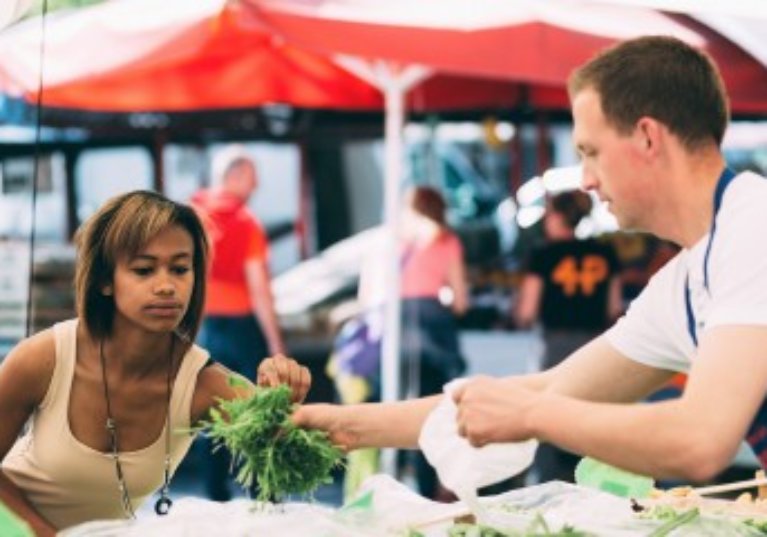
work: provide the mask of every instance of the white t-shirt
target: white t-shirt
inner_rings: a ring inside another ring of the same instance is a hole
[[[609,342],[625,356],[649,366],[683,372],[688,371],[696,352],[696,347],[688,329],[685,295],[685,285],[689,274],[690,301],[696,322],[698,340],[707,328],[724,325],[767,325],[767,197],[767,179],[752,172],[745,172],[736,176],[724,193],[721,206],[716,216],[716,227],[707,263],[709,280],[708,291],[704,285],[704,259],[709,240],[709,233],[690,249],[684,249],[654,276],[640,295],[632,303],[628,311],[606,334]]]

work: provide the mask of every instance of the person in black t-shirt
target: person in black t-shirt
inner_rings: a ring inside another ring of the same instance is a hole
[[[591,197],[583,191],[570,191],[553,196],[548,201],[544,223],[546,243],[531,253],[514,313],[515,321],[518,327],[529,327],[539,322],[542,327],[547,348],[541,368],[549,369],[606,329],[622,312],[621,287],[619,276],[620,267],[616,254],[611,245],[592,238],[580,240],[575,237],[575,228],[592,209]],[[535,465],[541,482],[555,479],[574,481],[573,471],[578,457],[548,445],[542,445],[536,457]]]

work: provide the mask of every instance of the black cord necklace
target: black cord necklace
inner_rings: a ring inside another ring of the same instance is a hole
[[[106,362],[104,352],[104,343],[101,339],[99,346],[99,351],[107,413],[106,428],[110,437],[111,456],[114,462],[123,511],[128,518],[135,518],[136,514],[129,494],[119,455],[118,433],[116,423],[112,415],[110,398],[106,372]],[[165,438],[164,478],[160,493],[160,497],[155,504],[154,510],[159,515],[167,515],[172,505],[172,501],[169,496],[170,470],[170,414],[171,392],[171,378],[175,341],[175,336],[172,334],[166,379],[166,415]]]

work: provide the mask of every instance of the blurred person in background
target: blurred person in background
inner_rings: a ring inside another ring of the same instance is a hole
[[[513,314],[516,326],[526,329],[539,322],[542,327],[546,350],[540,367],[544,370],[554,367],[577,349],[596,337],[621,315],[623,309],[619,262],[611,244],[593,238],[577,239],[575,231],[582,219],[590,214],[592,207],[591,197],[585,192],[576,190],[556,194],[548,199],[544,220],[545,243],[531,251]],[[538,450],[535,466],[539,480],[543,482],[556,479],[573,482],[574,469],[580,457],[544,443]]]
[[[201,190],[193,196],[191,202],[203,221],[211,243],[211,265],[208,275],[204,317],[198,338],[199,344],[208,349],[222,364],[251,380],[264,357],[283,353],[284,349],[274,305],[268,263],[268,242],[263,227],[246,205],[258,186],[258,177],[254,161],[243,146],[231,145],[217,152],[213,158],[210,189]],[[217,501],[230,500],[229,458],[223,449],[210,454],[207,464],[207,492],[210,498]]]
[[[465,363],[459,345],[456,317],[464,313],[469,305],[462,244],[446,223],[445,202],[439,191],[430,187],[416,186],[407,191],[403,198],[403,211],[398,237],[400,274],[402,394],[405,398],[441,393],[443,385],[464,373]],[[380,401],[380,376],[381,340],[383,333],[383,310],[386,300],[385,271],[387,264],[385,248],[374,248],[368,253],[362,263],[358,296],[361,313],[345,323],[337,336],[329,369],[343,404]],[[360,450],[349,454],[345,483],[346,497],[353,495],[363,480],[378,469],[378,450]],[[443,492],[431,467],[419,452],[414,463],[419,490],[425,496],[436,497]]]
[[[462,243],[446,223],[446,203],[440,192],[434,188],[426,186],[414,186],[405,193],[399,233],[400,264],[401,334],[401,357],[404,397],[409,398],[440,393],[444,385],[462,374],[467,368],[459,346],[457,319],[468,308],[468,294]],[[382,303],[381,291],[383,279],[380,269],[385,265],[379,262],[369,262],[361,274],[359,297],[363,304]],[[421,453],[415,455],[416,478],[420,494],[434,499],[442,493],[435,472]]]

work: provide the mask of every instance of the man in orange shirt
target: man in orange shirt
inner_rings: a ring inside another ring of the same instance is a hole
[[[215,155],[212,168],[211,188],[202,190],[193,196],[192,204],[200,215],[208,233],[211,246],[211,265],[208,277],[204,319],[199,334],[199,343],[207,348],[215,359],[230,369],[254,380],[258,365],[265,356],[283,353],[284,348],[274,307],[268,264],[268,244],[263,228],[246,205],[259,184],[253,160],[242,146],[230,146]],[[212,499],[222,501],[229,500],[228,478],[229,460],[223,450],[217,450],[208,466],[207,492]]]

